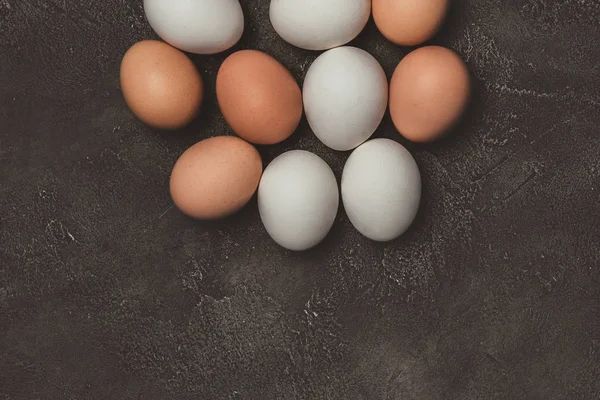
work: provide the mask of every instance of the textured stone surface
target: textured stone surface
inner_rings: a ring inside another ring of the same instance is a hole
[[[390,244],[375,244],[359,236],[341,211],[331,236],[315,251],[294,255],[277,247],[262,228],[254,201],[237,216],[215,224],[192,221],[173,209],[168,192],[168,176],[177,157],[191,144],[211,135],[232,134],[217,110],[214,93],[216,71],[227,54],[194,58],[209,88],[202,117],[183,132],[168,134],[151,131],[133,118],[121,98],[118,76],[119,61],[130,44],[155,36],[144,19],[141,0],[0,0],[0,399],[599,399],[600,395],[600,2],[596,0],[455,0],[448,23],[433,42],[453,48],[469,63],[476,91],[468,114],[452,136],[434,145],[408,145],[424,174],[424,201],[418,220],[407,235]],[[265,50],[284,63],[300,81],[317,53],[293,49],[277,37],[268,20],[268,0],[242,0],[247,22],[246,34],[236,47]],[[303,123],[297,133],[282,145],[260,149],[266,162],[292,147],[310,150],[322,156],[339,176],[347,155],[326,150]],[[371,22],[354,44],[372,52],[389,75],[407,50],[384,41]],[[400,139],[387,116],[376,136]]]

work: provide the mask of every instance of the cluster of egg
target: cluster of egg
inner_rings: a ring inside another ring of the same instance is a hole
[[[400,45],[415,46],[428,40],[437,32],[447,12],[449,0],[270,0],[270,21],[275,30],[288,43],[304,49],[324,51],[307,70],[302,90],[290,72],[274,58],[260,51],[244,50],[231,54],[219,68],[216,84],[217,100],[225,120],[239,137],[223,136],[203,140],[185,151],[176,163],[171,176],[170,189],[174,203],[184,213],[197,219],[214,219],[228,216],[242,208],[258,190],[258,207],[263,224],[271,237],[284,248],[299,251],[312,248],[325,238],[334,223],[340,200],[338,184],[332,170],[321,158],[307,151],[295,150],[280,155],[264,169],[261,158],[254,145],[269,145],[281,142],[294,133],[304,113],[313,132],[325,145],[336,151],[352,151],[344,168],[341,185],[341,198],[350,221],[364,236],[377,241],[390,241],[404,233],[416,217],[421,197],[421,179],[419,169],[411,154],[399,143],[386,139],[369,140],[381,122],[388,106],[394,125],[405,138],[417,142],[428,142],[439,138],[455,124],[465,108],[470,92],[469,76],[466,66],[453,51],[437,46],[422,47],[408,54],[398,65],[389,84],[381,65],[366,51],[345,45],[362,31],[372,14],[377,27],[386,38]],[[144,0],[144,9],[150,25],[165,42],[145,41],[136,44],[126,53],[121,66],[121,82],[125,100],[134,114],[148,125],[161,129],[176,129],[185,126],[197,116],[203,99],[203,81],[195,66],[181,50],[198,54],[214,54],[231,48],[241,37],[244,27],[244,15],[238,0]]]

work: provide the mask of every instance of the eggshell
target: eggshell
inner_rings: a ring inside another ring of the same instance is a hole
[[[122,61],[120,72],[121,87],[126,102],[132,111],[140,120],[153,127],[161,129],[175,129],[185,126],[195,118],[199,112],[203,97],[203,84],[201,76],[192,62],[185,54],[163,42],[149,40],[136,43],[127,51]]]
[[[184,51],[200,54],[214,54],[227,50],[237,43],[243,34],[244,26],[244,17],[242,9],[238,0],[144,0],[144,9],[148,21],[157,34],[168,43]]]
[[[429,142],[440,138],[459,120],[467,105],[470,94],[470,81],[468,69],[459,56],[449,49],[437,46],[428,46],[416,50],[410,53],[400,62],[393,75],[390,86],[390,111],[393,122],[400,133],[406,138],[415,142]]]
[[[371,0],[272,0],[270,6],[270,20],[276,32],[287,42],[298,47],[310,50],[325,50],[346,44],[352,40],[362,31],[369,19],[371,10]]]
[[[330,168],[321,158],[309,152],[300,150],[295,150],[280,155],[267,166],[260,183],[258,193],[258,203],[261,219],[268,233],[278,244],[287,249],[295,251],[302,251],[312,248],[323,240],[329,232],[336,217],[339,204],[339,192],[336,179]]]
[[[422,43],[432,38],[439,29],[445,19],[449,5],[449,0],[373,0],[373,17],[376,24],[381,33],[389,40],[399,45],[410,46],[414,46]]]
[[[388,100],[388,85],[386,76],[380,64],[366,51],[353,47],[340,47],[328,51],[319,56],[308,70],[303,87],[303,96],[305,111],[309,124],[316,136],[326,145],[334,150],[345,151],[353,149],[365,141],[375,132],[385,113]]]
[[[392,240],[400,236],[409,228],[418,212],[421,196],[421,178],[417,164],[409,152],[403,146],[396,142],[388,139],[376,139],[367,142],[359,147],[350,155],[344,168],[341,186],[344,208],[351,222],[360,233],[373,240],[383,242]]]
[[[297,128],[303,113],[302,96],[299,86],[292,75],[285,67],[272,57],[262,52],[253,50],[243,50],[230,55],[223,63],[217,75],[216,92],[220,109],[226,121],[239,136],[253,143],[260,144],[272,144],[280,142],[288,138]]]
[[[253,146],[239,138],[226,136],[208,138],[187,149],[176,163],[173,169],[170,181],[170,189],[172,198],[175,204],[181,211],[189,216],[199,219],[215,219],[227,216],[239,210],[251,199],[257,188],[262,172],[262,162],[259,154]]]

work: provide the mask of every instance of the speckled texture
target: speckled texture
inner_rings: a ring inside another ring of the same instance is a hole
[[[218,112],[214,92],[215,75],[227,54],[194,58],[207,85],[207,100],[200,119],[183,132],[166,134],[149,130],[130,115],[119,90],[119,62],[126,49],[137,40],[155,37],[144,18],[141,1],[41,0],[0,0],[0,399],[583,399],[600,399],[600,45],[600,2],[596,0],[454,0],[449,21],[433,42],[453,48],[465,59],[474,77],[474,99],[468,114],[452,136],[434,145],[409,145],[424,175],[424,202],[416,223],[406,236],[390,244],[374,244],[358,235],[342,211],[330,237],[316,250],[294,255],[275,246],[261,226],[255,201],[234,217],[214,224],[190,220],[173,209],[168,190],[169,171],[184,149],[204,137],[232,133]],[[273,54],[301,81],[316,53],[294,49],[278,38],[268,22],[268,0],[243,0],[247,30],[236,49],[253,48]],[[287,149],[300,148],[313,151],[328,161],[339,178],[347,154],[331,152],[317,141],[304,121],[296,134],[281,145],[260,149],[267,162]],[[354,43],[372,52],[389,75],[406,51],[385,41],[371,23]],[[400,139],[387,116],[376,136]]]

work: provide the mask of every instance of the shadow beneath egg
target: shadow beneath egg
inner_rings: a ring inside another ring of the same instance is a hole
[[[258,214],[257,197],[255,193],[248,203],[238,211],[228,216],[222,218],[210,220],[205,220],[195,219],[184,214],[175,208],[176,212],[179,213],[179,218],[186,220],[188,224],[193,225],[194,229],[198,229],[202,231],[213,231],[218,230],[230,232],[245,228],[252,225],[252,221],[258,218]]]
[[[306,119],[303,114],[298,126],[292,135],[283,141],[282,142],[270,145],[255,145],[255,146],[260,154],[265,168],[269,164],[278,156],[288,151],[301,148],[300,142],[304,137],[306,133],[310,128]]]
[[[449,1],[448,9],[444,20],[435,35],[423,45],[432,45],[447,46],[449,41],[448,38],[455,37],[459,33],[457,27],[465,26],[465,24],[460,22],[463,17],[463,15],[453,1]]]
[[[391,77],[398,64],[408,52],[405,48],[397,45],[386,38],[381,34],[374,21],[371,15],[367,24],[358,36],[346,45],[356,47],[364,50],[376,58],[384,70],[389,83]]]

